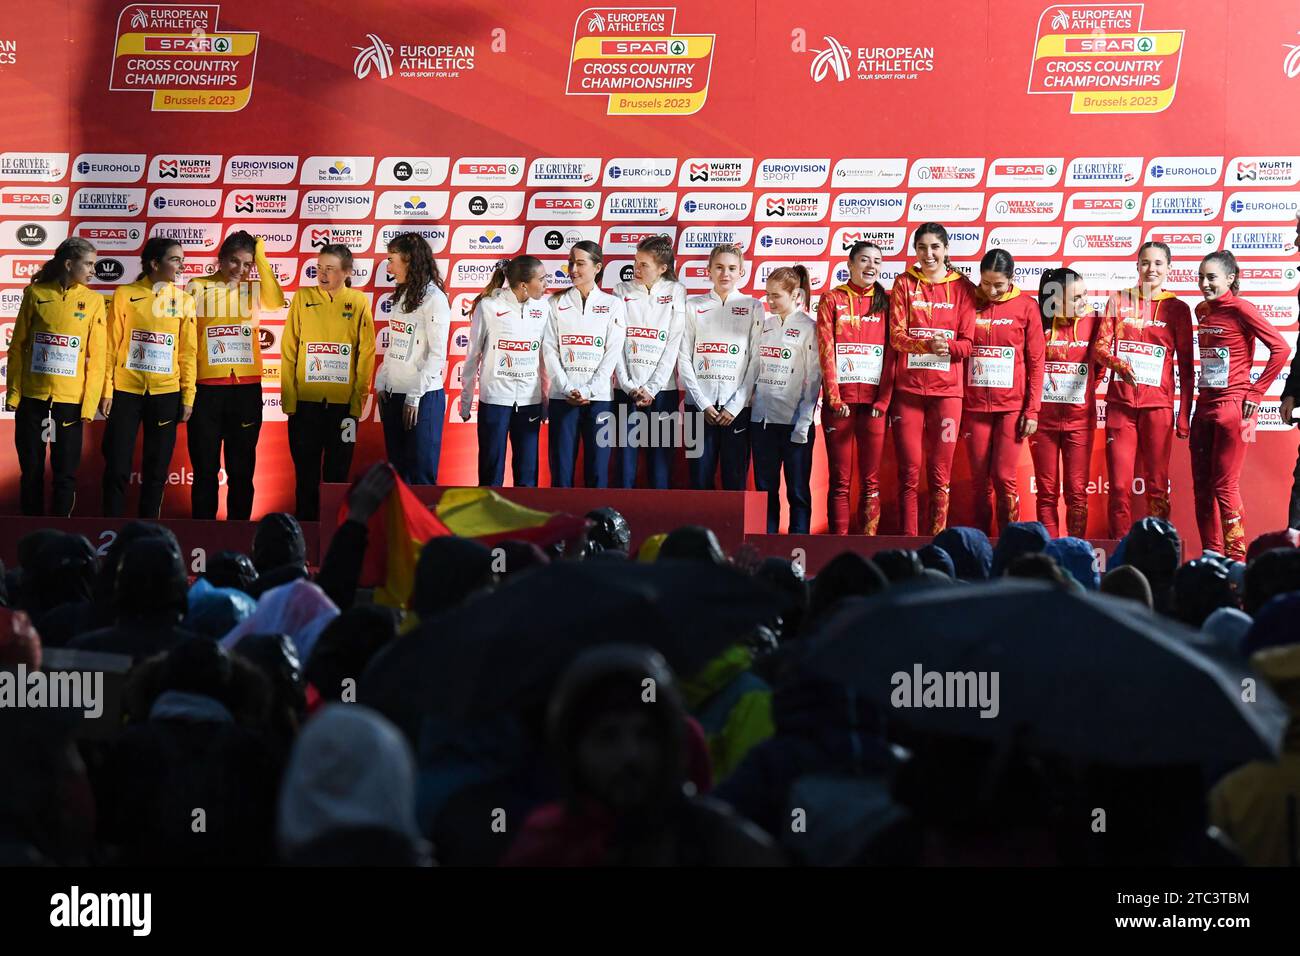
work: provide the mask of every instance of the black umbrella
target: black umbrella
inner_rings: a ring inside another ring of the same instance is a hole
[[[940,589],[851,601],[831,619],[807,656],[811,672],[849,684],[868,695],[891,720],[934,733],[1006,742],[1014,738],[1032,749],[1116,765],[1158,766],[1190,763],[1217,767],[1276,756],[1288,717],[1285,706],[1244,666],[1212,658],[1191,644],[1196,632],[1125,602],[1093,594],[1079,595],[1044,584],[1009,581],[975,587]],[[1243,680],[1253,679],[1255,702],[1244,702]]]
[[[469,719],[542,701],[569,662],[586,647],[609,642],[644,644],[657,649],[680,676],[687,677],[780,610],[780,600],[768,587],[733,569],[696,562],[621,563],[615,562],[558,562],[510,579],[500,588],[424,622],[416,632],[393,643],[365,670],[358,688],[358,699],[392,716],[432,712]]]

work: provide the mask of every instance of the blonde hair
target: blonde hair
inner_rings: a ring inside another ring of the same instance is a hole
[[[743,268],[744,260],[744,253],[739,245],[732,243],[722,243],[714,247],[709,254],[708,263],[710,268],[716,257],[727,254],[734,255],[740,262]]]

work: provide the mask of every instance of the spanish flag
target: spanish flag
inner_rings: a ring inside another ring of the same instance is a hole
[[[396,474],[393,492],[368,523],[369,541],[359,585],[376,588],[375,603],[396,607],[408,607],[414,583],[416,566],[422,545],[432,536],[451,535],[475,539],[489,547],[508,540],[525,540],[544,547],[579,536],[586,529],[587,519],[567,514],[544,512],[517,505],[489,488],[447,488],[431,510]],[[346,501],[337,516],[340,524],[348,518]]]

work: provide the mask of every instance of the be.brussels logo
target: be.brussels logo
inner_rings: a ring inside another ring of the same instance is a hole
[[[404,211],[417,213],[427,210],[427,203],[420,195],[413,195],[402,202],[402,207]]]

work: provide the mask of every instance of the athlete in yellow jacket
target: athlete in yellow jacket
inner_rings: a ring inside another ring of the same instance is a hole
[[[103,512],[112,518],[124,513],[125,496],[137,431],[143,429],[139,516],[153,519],[159,515],[178,423],[189,419],[194,402],[196,365],[195,303],[193,297],[175,285],[183,263],[183,248],[167,237],[149,238],[142,253],[142,272],[137,281],[114,290],[108,325],[108,360],[101,409],[108,421],[104,433]]]
[[[281,342],[281,401],[288,419],[289,444],[296,471],[296,516],[301,520],[319,520],[319,483],[347,481],[355,445],[357,418],[362,414],[373,376],[375,360],[375,331],[372,313],[365,295],[347,286],[352,269],[352,254],[346,245],[327,245],[320,252],[317,267],[318,286],[299,289],[294,295]]]
[[[44,475],[47,443],[53,477],[52,514],[69,517],[75,504],[76,475],[81,457],[84,423],[94,419],[102,390],[105,365],[105,306],[103,297],[85,286],[93,274],[97,253],[88,241],[75,237],[63,241],[25,290],[9,345],[5,405],[15,412],[15,444],[21,473],[20,500],[23,515],[45,515]]]
[[[262,314],[282,310],[285,300],[275,272],[266,256],[263,240],[239,229],[228,236],[218,251],[217,272],[193,280],[187,289],[195,298],[197,313],[197,385],[193,412],[187,427],[188,448],[194,476],[191,494],[192,518],[214,519],[218,508],[218,476],[223,454],[227,476],[227,520],[249,520],[253,503],[256,450],[263,417],[261,348],[259,338]],[[248,281],[255,264],[258,280]]]

